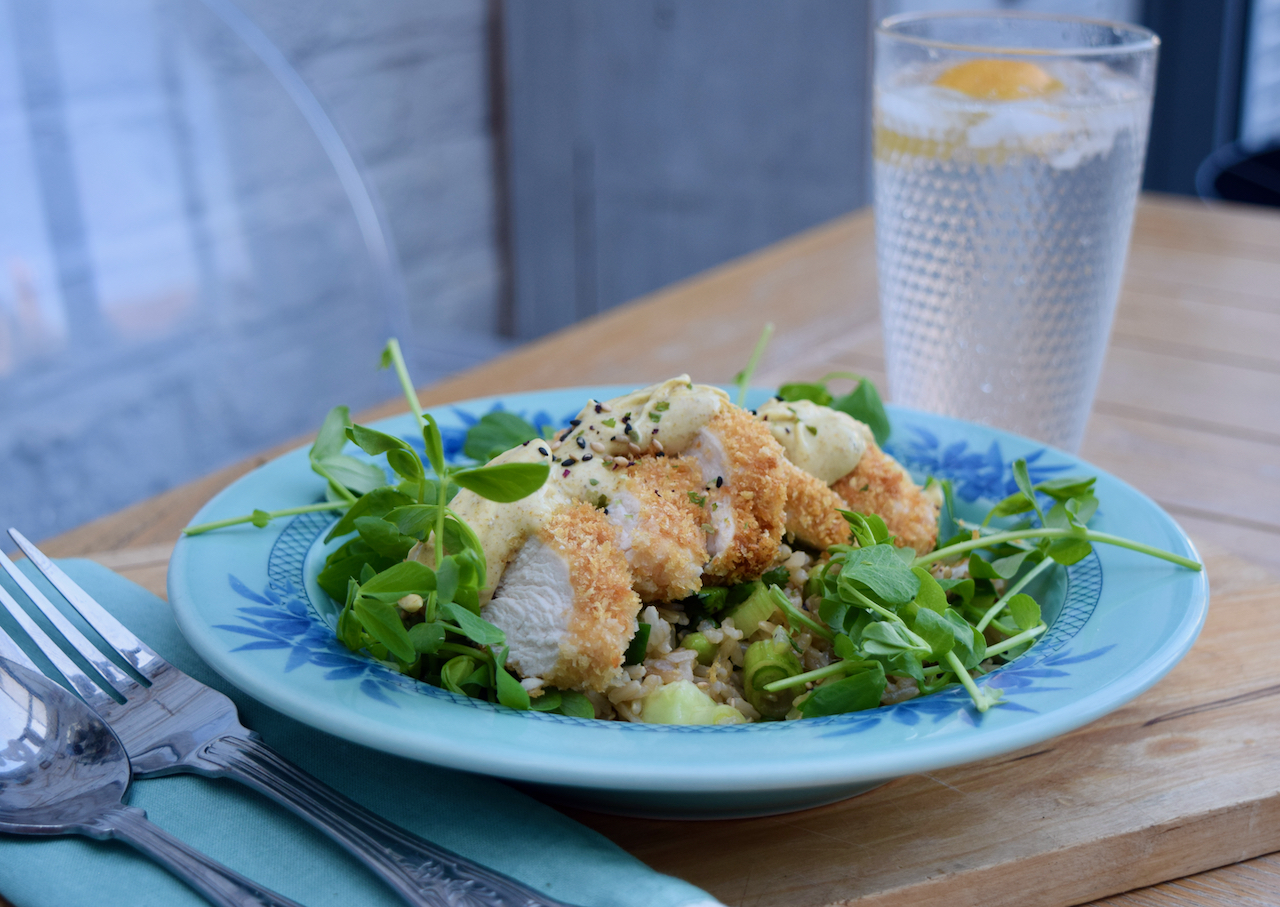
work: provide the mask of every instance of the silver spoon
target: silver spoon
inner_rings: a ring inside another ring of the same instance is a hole
[[[262,887],[195,850],[148,821],[144,810],[124,806],[122,800],[132,774],[124,748],[109,727],[84,703],[46,677],[0,657],[0,831],[37,835],[81,834],[96,839],[113,838],[124,841],[165,867],[219,907],[298,907],[297,903]]]

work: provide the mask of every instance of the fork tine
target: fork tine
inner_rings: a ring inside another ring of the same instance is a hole
[[[81,615],[89,625],[109,643],[124,659],[144,676],[149,678],[167,663],[162,657],[144,643],[108,612],[17,530],[10,527],[8,533],[37,568]]]
[[[140,687],[139,683],[114,664],[64,616],[34,584],[4,553],[0,551],[0,566],[13,580],[78,653],[88,661],[117,691],[128,696],[133,688]],[[24,623],[24,628],[39,645],[40,641]]]
[[[4,588],[0,586],[0,601],[28,635],[81,697],[92,707],[115,705],[115,700],[77,666],[48,636]],[[42,673],[25,655],[19,651],[20,659],[16,659]],[[0,630],[0,637],[4,637],[13,648],[18,648],[16,643]],[[7,557],[0,553],[0,557],[12,567]]]

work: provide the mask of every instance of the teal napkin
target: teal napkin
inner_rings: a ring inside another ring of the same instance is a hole
[[[501,871],[567,903],[589,907],[717,907],[718,902],[687,883],[655,872],[598,834],[497,781],[395,757],[319,732],[269,709],[225,683],[185,643],[165,601],[92,561],[63,561],[65,571],[145,641],[183,671],[232,697],[244,723],[290,760],[372,810],[430,840]],[[356,907],[403,903],[355,860],[283,808],[232,781],[185,775],[135,781],[126,799],[164,829],[252,879],[308,906]],[[0,834],[0,893],[18,907],[93,904],[97,907],[174,907],[206,903],[183,884],[123,843],[75,837],[39,838]],[[0,626],[36,657],[34,650],[8,614],[0,610]]]

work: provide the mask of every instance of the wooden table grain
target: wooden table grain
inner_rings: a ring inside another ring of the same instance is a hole
[[[1280,746],[1280,675],[1269,667],[1280,630],[1267,624],[1280,609],[1280,215],[1273,211],[1146,195],[1139,206],[1122,294],[1106,364],[1080,455],[1145,491],[1183,524],[1209,560],[1214,602],[1206,635],[1175,673],[1131,706],[1055,743],[1054,772],[1071,771],[1068,758],[1105,759],[1130,750],[1166,757],[1168,770],[1187,772],[1188,796],[1166,811],[1143,801],[1143,827],[1102,827],[1104,818],[1132,824],[1133,810],[1121,817],[1059,779],[1055,843],[1023,859],[1026,834],[1035,834],[1034,808],[1006,804],[1007,828],[983,860],[957,858],[928,881],[894,875],[892,853],[863,863],[838,855],[866,847],[850,820],[894,838],[903,853],[913,851],[912,815],[965,822],[946,799],[994,770],[986,763],[899,781],[852,801],[788,817],[730,823],[645,823],[574,813],[654,866],[704,885],[728,904],[815,906],[838,903],[1069,904],[1104,896],[1107,907],[1280,905],[1280,857],[1261,855],[1280,848],[1280,786],[1267,786],[1266,762]],[[693,278],[420,391],[425,406],[474,396],[575,384],[648,382],[686,371],[703,382],[728,382],[743,365],[765,321],[778,327],[755,378],[762,385],[853,369],[885,384],[876,296],[872,214],[863,210]],[[50,555],[93,557],[163,595],[168,555],[180,529],[213,492],[302,439],[44,542]],[[1228,765],[1252,746],[1267,750],[1238,775],[1224,767],[1220,778],[1204,765]],[[1257,664],[1224,680],[1222,672],[1240,650],[1258,651]],[[709,861],[698,841],[713,841],[738,857]],[[1208,715],[1193,733],[1166,716]],[[1221,686],[1201,703],[1184,691],[1206,684]],[[402,412],[403,403],[391,400],[362,419]],[[1057,777],[1029,754],[1030,778]],[[786,853],[787,868],[765,870],[769,853]],[[1242,722],[1258,731],[1238,742]],[[870,817],[877,802],[891,819]]]

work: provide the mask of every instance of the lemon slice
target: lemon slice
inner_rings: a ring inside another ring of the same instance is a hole
[[[1017,100],[1045,96],[1062,89],[1063,85],[1039,66],[1026,61],[994,58],[970,60],[956,65],[943,72],[933,83],[937,86],[958,91],[977,99],[999,101]]]

